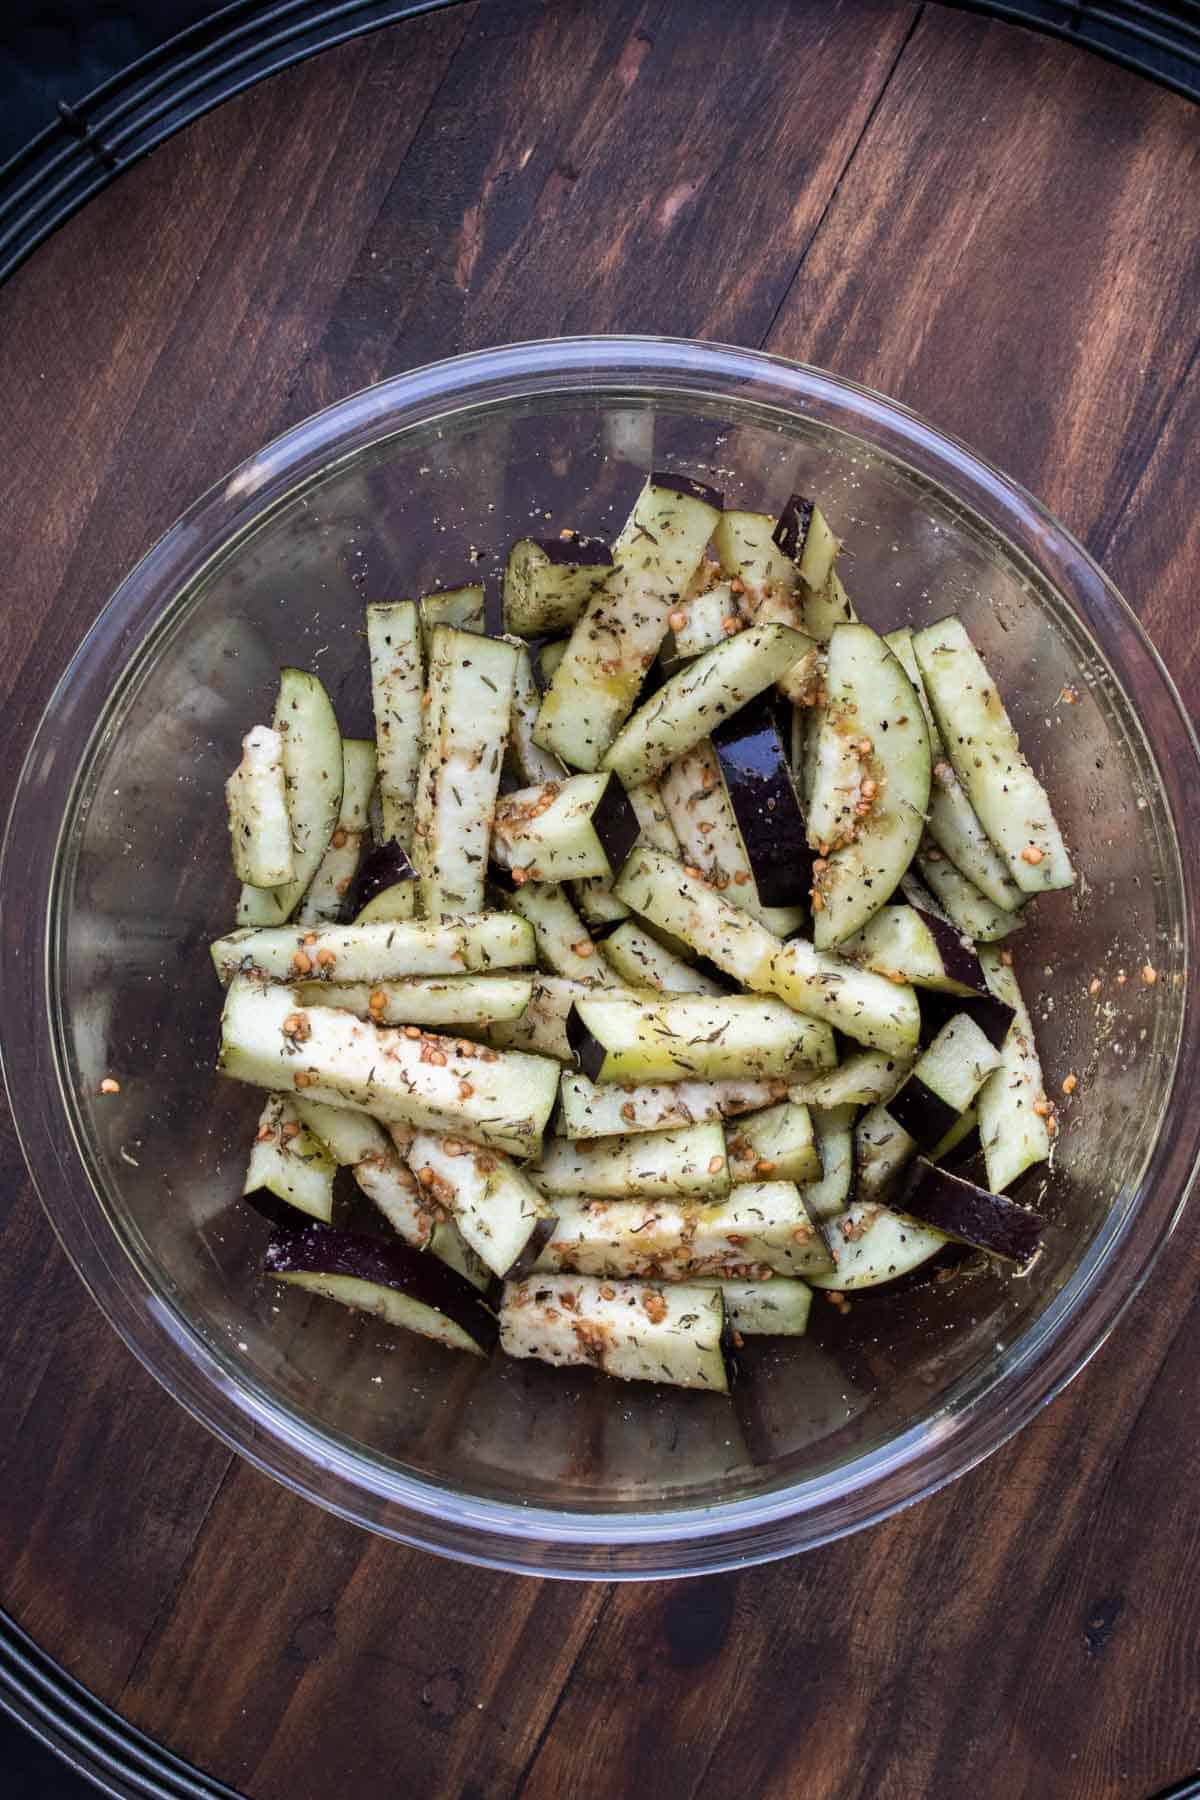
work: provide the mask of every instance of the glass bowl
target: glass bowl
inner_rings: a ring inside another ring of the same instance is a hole
[[[930,1492],[989,1453],[1045,1403],[1097,1348],[1145,1277],[1183,1205],[1200,1146],[1196,843],[1182,840],[1200,777],[1196,744],[1168,676],[1130,611],[1080,546],[1021,489],[899,406],[822,373],[744,350],[665,340],[602,337],[520,345],[441,362],[356,395],[291,431],[198,502],[131,574],[97,620],[54,693],[20,776],[1,871],[6,1075],[25,1152],[51,1223],[95,1299],[135,1353],[178,1401],[253,1463],[307,1497],[386,1535],[445,1554],[535,1573],[611,1578],[691,1573],[782,1555],[861,1527]],[[794,488],[816,493],[845,542],[845,580],[862,614],[881,630],[957,610],[981,645],[1057,806],[1081,876],[1076,893],[1046,897],[1015,944],[1052,1085],[1077,1072],[1043,1201],[1051,1220],[1044,1253],[1024,1280],[978,1263],[856,1297],[846,1315],[818,1300],[807,1339],[749,1342],[734,1398],[607,1383],[595,1374],[498,1359],[484,1365],[260,1277],[265,1228],[236,1201],[261,1096],[214,1075],[220,1001],[206,943],[229,926],[234,898],[221,790],[246,728],[268,714],[281,664],[315,667],[350,735],[371,732],[363,604],[497,574],[509,540],[534,531],[614,532],[649,466],[698,474],[738,505],[773,510]]]

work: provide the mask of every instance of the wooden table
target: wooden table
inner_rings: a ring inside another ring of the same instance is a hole
[[[52,679],[123,572],[200,490],[282,428],[369,381],[449,352],[513,338],[588,330],[651,330],[766,346],[882,388],[959,434],[1038,493],[1107,565],[1200,707],[1200,642],[1193,624],[1200,539],[1194,444],[1200,428],[1200,133],[1190,104],[1068,47],[934,5],[817,0],[477,0],[347,44],[224,106],[121,179],[37,253],[0,294],[6,600],[0,618],[4,768],[14,767]],[[137,1724],[257,1800],[302,1800],[348,1790],[369,1797],[732,1796],[1145,1796],[1200,1764],[1200,1519],[1195,1500],[1200,1410],[1200,1208],[1194,1207],[1140,1300],[1068,1394],[980,1470],[883,1527],[799,1560],[676,1586],[563,1586],[459,1567],[374,1540],[286,1495],[209,1439],[135,1364],[85,1297],[34,1202],[10,1131],[3,1139],[0,1603],[70,1670]]]

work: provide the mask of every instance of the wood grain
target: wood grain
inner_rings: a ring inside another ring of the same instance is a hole
[[[1197,134],[1189,105],[1067,47],[929,5],[698,0],[478,0],[344,46],[255,90],[190,128],[67,225],[0,293],[8,605],[0,607],[5,766],[13,768],[47,690],[105,594],[193,496],[279,429],[369,380],[439,354],[541,332],[650,329],[758,342],[891,391],[965,437],[1047,499],[1113,568],[1200,710],[1200,656],[1190,624],[1198,538],[1190,451],[1200,419]],[[258,1800],[315,1800],[350,1783],[362,1795],[484,1800],[547,1796],[1004,1797],[1146,1795],[1200,1763],[1200,1535],[1187,1476],[1199,1432],[1200,1220],[1187,1221],[1111,1341],[1060,1400],[982,1468],[886,1526],[795,1561],[685,1584],[627,1588],[543,1584],[446,1563],[368,1538],[277,1489],[200,1432],[125,1354],[89,1303],[36,1209],[11,1134],[0,1136],[0,1290],[7,1344],[0,1412],[0,1600],[65,1665],[155,1735]]]

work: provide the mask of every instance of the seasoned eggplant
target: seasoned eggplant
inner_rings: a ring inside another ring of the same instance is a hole
[[[655,995],[652,1001],[634,1002],[602,996],[576,1001],[568,1033],[583,1072],[594,1081],[636,1083],[666,1080],[747,1078],[769,1080],[790,1070],[798,1056],[817,1066],[829,1066],[835,1054],[830,1028],[793,1012],[780,1002],[757,996]]]
[[[811,886],[813,856],[780,728],[777,708],[769,696],[762,693],[712,730],[712,741],[752,871],[759,898],[765,906],[793,905]]]
[[[590,1365],[618,1379],[650,1381],[726,1394],[731,1376],[726,1360],[724,1310],[720,1288],[627,1281],[611,1282],[583,1276],[538,1274],[505,1286],[500,1315],[501,1348],[512,1358],[532,1357],[559,1366],[574,1364]]]
[[[371,848],[363,858],[346,895],[342,915],[343,922],[357,921],[381,893],[400,884],[417,882],[416,871],[406,851],[396,839],[390,839]],[[415,906],[417,890],[414,884],[410,902]]]
[[[1023,1207],[1004,1194],[993,1193],[921,1157],[915,1163],[904,1190],[896,1202],[896,1209],[960,1242],[989,1252],[1021,1266],[1037,1255],[1045,1222],[1037,1212]]]
[[[446,1264],[402,1242],[314,1226],[274,1232],[263,1264],[268,1277],[324,1296],[454,1348],[484,1356],[493,1348],[499,1333],[496,1317],[483,1303],[476,1289]]]
[[[614,563],[610,548],[601,540],[573,534],[565,537],[519,539],[511,548],[505,570],[502,601],[504,630],[526,637],[572,628],[598,586],[604,582]]]

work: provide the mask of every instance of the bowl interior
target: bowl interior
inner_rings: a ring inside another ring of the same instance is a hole
[[[224,1381],[303,1445],[304,1457],[350,1456],[364,1485],[406,1473],[476,1501],[643,1516],[852,1476],[904,1433],[934,1440],[948,1418],[986,1393],[1067,1285],[1096,1280],[1162,1128],[1182,1026],[1183,918],[1178,848],[1137,716],[1063,596],[949,493],[897,459],[823,423],[723,395],[588,391],[472,405],[367,444],[267,502],[232,541],[220,543],[130,658],[91,741],[60,834],[48,967],[62,1097],[102,1213],[173,1333],[204,1340]],[[750,1343],[734,1399],[613,1385],[593,1375],[500,1360],[485,1366],[261,1279],[265,1228],[236,1202],[260,1097],[213,1074],[221,999],[206,952],[233,915],[222,788],[250,724],[268,717],[281,665],[313,667],[325,680],[347,734],[371,735],[363,604],[482,578],[494,587],[510,540],[567,526],[611,536],[650,466],[674,466],[724,487],[728,503],[773,510],[794,488],[816,493],[845,542],[844,579],[862,616],[881,630],[958,611],[986,655],[1060,815],[1081,876],[1076,893],[1046,897],[1013,945],[1052,1086],[1078,1075],[1042,1200],[1051,1221],[1043,1257],[1018,1281],[970,1259],[942,1276],[856,1297],[845,1316],[818,1299],[807,1340]],[[122,1080],[119,1098],[97,1098],[98,1081],[111,1070]]]

